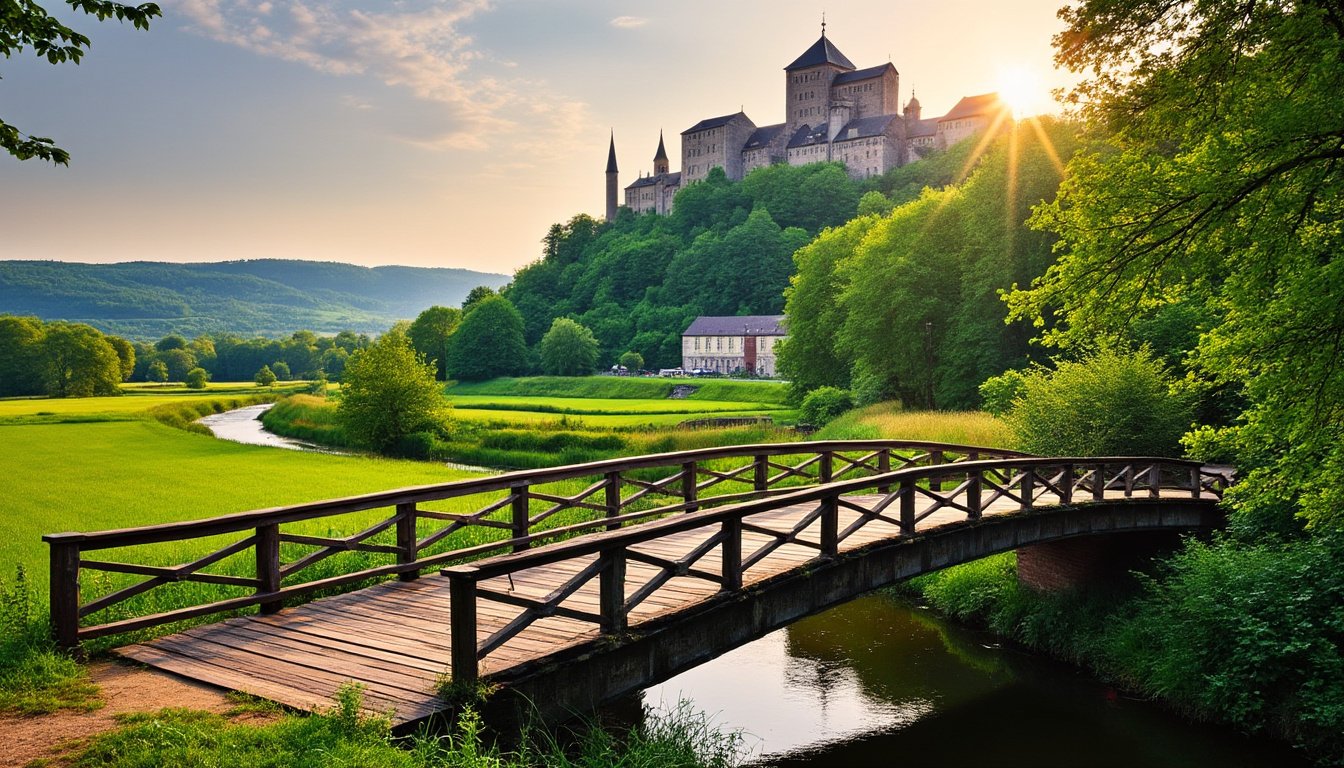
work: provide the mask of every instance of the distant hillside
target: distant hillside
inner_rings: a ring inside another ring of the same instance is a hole
[[[0,314],[34,315],[43,319],[85,322],[103,331],[134,339],[156,339],[173,332],[191,337],[201,333],[282,336],[304,328],[321,334],[347,330],[368,333],[381,332],[398,320],[411,319],[431,304],[457,306],[472,288],[481,284],[496,288],[508,282],[509,276],[461,269],[388,266],[371,268],[339,263],[286,260],[253,260],[187,264],[156,262],[93,264],[40,261],[0,261]]]

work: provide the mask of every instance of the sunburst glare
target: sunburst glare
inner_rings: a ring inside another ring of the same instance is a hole
[[[1002,101],[1007,104],[1017,118],[1021,118],[1038,114],[1047,110],[1050,105],[1050,97],[1047,89],[1035,72],[1022,67],[1004,67],[999,70],[997,76],[997,91]]]

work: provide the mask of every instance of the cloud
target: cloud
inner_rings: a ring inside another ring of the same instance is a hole
[[[616,28],[625,29],[631,29],[641,27],[647,25],[650,20],[644,17],[628,16],[620,16],[610,20],[609,25]]]
[[[193,33],[267,57],[299,64],[334,77],[369,77],[437,108],[438,115],[411,137],[400,131],[397,137],[426,148],[486,149],[499,139],[516,147],[520,135],[549,134],[551,140],[569,144],[584,126],[584,106],[558,95],[541,83],[489,75],[490,58],[474,47],[472,37],[461,29],[465,21],[490,10],[491,0],[408,0],[355,7],[351,0],[300,0],[282,5],[265,0],[183,0],[180,9]]]

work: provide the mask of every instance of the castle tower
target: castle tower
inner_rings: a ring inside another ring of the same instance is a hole
[[[662,131],[660,129],[660,137],[657,151],[653,160],[654,164],[654,175],[669,174],[669,160],[665,149]]]
[[[611,136],[606,172],[606,221],[612,221],[616,218],[618,204],[617,200],[618,188],[618,170],[614,144],[614,129]]]
[[[830,116],[832,80],[841,73],[855,71],[854,64],[827,39],[823,21],[821,37],[797,59],[785,68],[786,76],[786,118],[787,130],[791,133],[802,125],[818,126],[827,124]]]
[[[904,106],[904,118],[908,121],[919,121],[921,118],[921,106],[912,89],[912,95],[910,101]]]

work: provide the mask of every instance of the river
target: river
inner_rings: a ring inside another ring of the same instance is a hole
[[[683,698],[728,730],[741,730],[753,752],[753,765],[780,768],[835,766],[1085,766],[1166,767],[1234,766],[1286,768],[1308,764],[1280,742],[1249,738],[1229,729],[1194,723],[1153,704],[1128,697],[1073,668],[999,643],[992,636],[958,626],[899,598],[881,594],[861,598],[792,625],[642,692],[646,704],[667,709]]]

